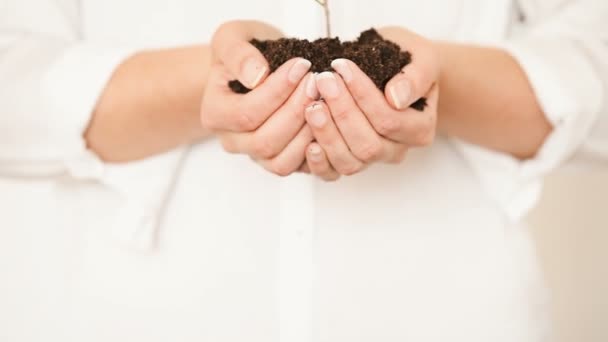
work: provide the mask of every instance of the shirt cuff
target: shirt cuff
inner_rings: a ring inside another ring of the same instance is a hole
[[[89,176],[93,178],[99,173],[99,167],[87,150],[85,141],[83,136],[99,99],[116,68],[131,55],[135,53],[134,49],[123,47],[112,47],[89,43],[79,43],[66,49],[54,62],[43,76],[41,80],[42,92],[42,102],[47,106],[46,114],[57,117],[47,121],[62,126],[48,129],[56,135],[52,139],[55,147],[58,151],[46,154],[61,156],[65,159],[69,170],[72,163],[79,164],[78,170],[75,175],[80,178]],[[89,169],[83,166],[88,164],[93,166]],[[89,171],[90,175],[85,174]]]
[[[591,129],[601,108],[602,94],[602,86],[584,52],[584,48],[576,43],[561,39],[537,39],[533,37],[504,43],[503,48],[515,58],[526,73],[542,109],[554,128],[534,158],[523,161],[507,155],[455,140],[455,144],[470,164],[487,192],[504,211],[508,218],[514,221],[521,220],[536,204],[540,196],[543,177],[570,158],[583,142]]]

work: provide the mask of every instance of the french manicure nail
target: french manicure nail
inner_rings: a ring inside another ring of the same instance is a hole
[[[308,113],[308,122],[313,126],[317,128],[321,128],[326,124],[327,120],[327,116],[324,112],[321,106],[313,104],[313,105],[306,108],[306,112]]]
[[[313,99],[315,100],[319,98],[319,94],[316,83],[315,78],[316,73],[314,74],[310,74],[307,81],[306,86],[306,94],[308,98]]]
[[[409,104],[411,93],[411,85],[409,80],[405,79],[401,79],[392,84],[389,89],[389,93],[397,109],[405,109]]]
[[[288,76],[289,83],[290,82],[294,84],[299,82],[304,76],[308,71],[312,65],[311,62],[305,59],[299,59],[298,61],[294,63],[294,64],[289,71]]]
[[[352,80],[353,76],[352,71],[349,65],[348,64],[347,60],[343,59],[337,59],[333,61],[332,61],[331,65],[333,69],[335,69],[341,76],[346,83],[348,83]]]
[[[316,76],[316,82],[318,89],[320,93],[324,98],[329,99],[335,98],[339,96],[339,90],[336,77],[332,72],[322,72]]]
[[[241,69],[241,73],[243,80],[244,85],[251,89],[255,88],[262,80],[268,69],[268,68],[255,57],[251,57],[245,61]]]

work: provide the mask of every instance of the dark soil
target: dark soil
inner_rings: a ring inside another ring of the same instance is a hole
[[[402,51],[398,45],[381,37],[374,28],[361,33],[356,41],[341,42],[339,38],[324,38],[313,41],[285,38],[269,41],[251,40],[252,44],[261,51],[270,64],[270,71],[273,72],[290,59],[297,57],[304,58],[312,62],[311,72],[333,71],[330,64],[334,60],[338,58],[346,58],[358,65],[372,80],[380,90],[384,92],[387,82],[412,61],[412,55],[406,51]],[[234,92],[243,94],[251,91],[238,81],[234,80],[229,82],[230,87]],[[422,112],[426,106],[426,98],[421,98],[410,106]]]

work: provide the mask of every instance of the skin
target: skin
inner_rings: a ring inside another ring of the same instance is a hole
[[[311,130],[305,122],[304,109],[318,94],[314,86],[314,80],[309,72],[311,63],[301,58],[290,60],[269,76],[269,66],[262,54],[248,42],[252,37],[248,31],[241,29],[243,21],[226,23],[213,35],[212,48],[214,59],[209,79],[209,86],[202,101],[201,121],[203,125],[214,133],[228,152],[246,154],[269,171],[281,176],[286,176],[298,170],[305,161],[305,150],[314,139]],[[228,80],[237,79],[253,90],[245,95],[235,94],[227,86]],[[261,25],[271,38],[277,38],[281,36],[280,32],[261,23],[245,22],[251,25]]]
[[[437,131],[452,136],[524,159],[534,156],[552,129],[537,101],[533,91],[522,69],[512,57],[502,50],[432,41],[400,27],[389,27],[378,30],[382,36],[413,52],[414,60],[388,83],[383,97],[371,82],[353,62],[344,60],[334,61],[332,65],[339,75],[325,73],[317,76],[317,86],[325,102],[307,110],[307,120],[317,141],[307,149],[308,170],[326,180],[335,180],[341,175],[353,175],[373,162],[401,162],[407,148],[427,146],[431,144]],[[420,97],[427,97],[428,107],[421,113],[408,107]]]
[[[210,134],[200,124],[200,102],[211,65],[210,48],[205,46],[194,46],[183,48],[141,52],[128,59],[118,67],[98,102],[85,135],[88,146],[107,162],[128,162],[164,152],[183,144],[189,144],[200,140]]]
[[[442,73],[440,79],[442,94],[439,103],[439,130],[449,135],[455,136],[472,143],[482,145],[491,149],[506,152],[520,159],[528,159],[534,156],[552,129],[537,100],[525,74],[514,58],[503,50],[438,42],[436,46],[441,56]]]
[[[551,129],[521,68],[507,53],[501,50],[431,41],[403,28],[392,27],[378,30],[384,37],[394,41],[413,53],[414,61],[388,83],[385,93],[380,92],[360,69],[348,60],[333,61],[335,73],[310,74],[309,63],[302,59],[291,60],[269,75],[267,62],[258,50],[248,43],[251,38],[274,39],[283,36],[278,30],[261,22],[249,21],[234,21],[223,24],[215,33],[210,46],[147,52],[136,55],[119,67],[100,100],[86,135],[90,147],[105,159],[111,161],[129,161],[162,152],[181,144],[196,142],[211,134],[217,137],[228,152],[246,154],[269,171],[281,176],[300,171],[309,172],[328,181],[363,171],[371,163],[400,163],[409,148],[431,145],[437,131],[525,159],[534,156]],[[246,95],[234,94],[227,86],[227,81],[237,79],[253,90]],[[421,97],[428,98],[428,106],[422,113],[408,107]]]

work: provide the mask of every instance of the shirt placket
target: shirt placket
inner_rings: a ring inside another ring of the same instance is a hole
[[[310,342],[312,329],[314,266],[314,207],[312,203],[313,191],[312,180],[302,175],[282,180],[281,189],[280,220],[280,230],[277,286],[280,342]]]
[[[280,194],[281,198],[280,207],[280,232],[278,256],[277,293],[279,342],[312,342],[313,320],[313,290],[315,270],[314,261],[315,214],[313,198],[314,194],[313,180],[310,176],[298,174],[287,177],[281,180]],[[312,39],[319,37],[322,30],[322,12],[314,0],[284,0],[282,8],[282,30],[289,36]]]

